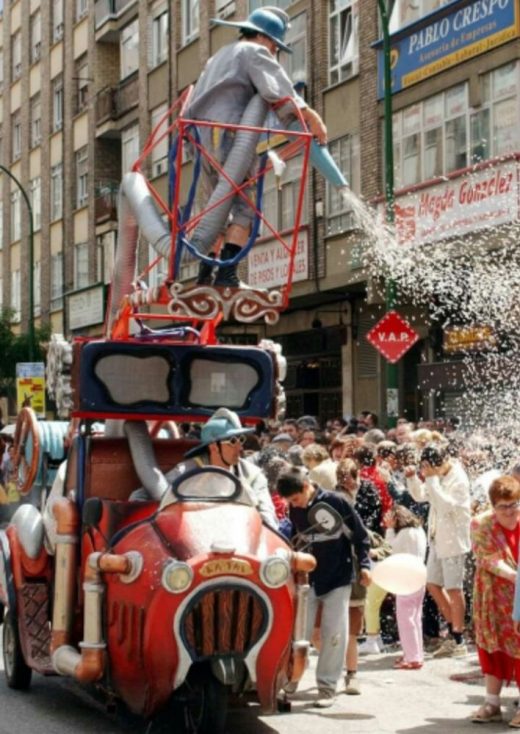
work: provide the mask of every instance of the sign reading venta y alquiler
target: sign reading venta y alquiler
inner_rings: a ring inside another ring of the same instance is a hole
[[[397,92],[449,68],[507,42],[520,35],[520,13],[518,0],[462,0],[448,5],[395,33],[391,39],[392,92]],[[378,44],[378,95],[380,99],[384,97],[384,61],[381,40]]]

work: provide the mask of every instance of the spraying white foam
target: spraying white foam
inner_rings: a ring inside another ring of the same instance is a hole
[[[465,444],[477,442],[479,452],[485,445],[487,458],[482,467],[500,466],[504,468],[519,460],[518,447],[520,443],[520,412],[518,406],[520,391],[520,248],[518,244],[520,229],[518,222],[501,226],[499,242],[495,228],[485,229],[471,235],[433,244],[398,242],[393,229],[347,187],[340,191],[344,205],[352,211],[356,226],[363,230],[365,237],[362,260],[368,276],[376,283],[391,278],[395,285],[398,299],[426,308],[432,319],[443,328],[456,325],[474,325],[490,327],[496,342],[485,352],[464,354],[464,394],[458,401],[457,407],[463,418]]]

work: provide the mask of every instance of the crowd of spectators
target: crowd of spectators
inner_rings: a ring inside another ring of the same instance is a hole
[[[243,455],[263,470],[282,530],[290,539],[305,526],[302,513],[320,499],[338,510],[336,496],[354,509],[369,537],[371,568],[389,554],[405,552],[418,556],[427,566],[426,585],[413,594],[393,597],[370,580],[364,555],[360,567],[353,543],[350,551],[356,573],[352,579],[346,624],[345,691],[353,696],[361,692],[358,676],[359,655],[386,655],[400,649],[401,655],[389,657],[389,666],[410,671],[421,669],[429,657],[462,657],[468,653],[468,643],[475,643],[486,686],[484,704],[470,716],[475,723],[500,720],[500,691],[503,684],[515,679],[520,687],[520,639],[514,629],[520,630],[520,600],[520,589],[514,615],[513,610],[520,527],[520,468],[493,464],[493,450],[478,434],[461,441],[456,420],[415,423],[399,418],[396,427],[383,431],[374,412],[364,411],[348,420],[338,417],[322,425],[311,415],[262,426],[243,444]],[[321,621],[321,633],[326,655],[319,657],[317,678],[320,695],[316,705],[332,705],[336,688],[325,660],[331,661],[329,645],[322,635],[331,623]],[[312,618],[316,626],[313,642],[319,647],[320,611],[327,618],[333,589],[313,595]],[[324,547],[313,544],[312,551],[325,557]],[[508,725],[520,729],[520,714]],[[337,598],[332,604],[336,611],[342,608]]]

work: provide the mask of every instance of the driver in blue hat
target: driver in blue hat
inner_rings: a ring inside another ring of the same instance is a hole
[[[240,481],[244,489],[251,497],[265,523],[274,529],[278,529],[278,521],[265,476],[257,466],[245,459],[241,458],[241,447],[244,436],[255,430],[251,428],[243,428],[237,414],[225,408],[219,408],[201,429],[201,443],[184,454],[186,459],[165,475],[170,484],[181,474],[201,466],[214,466],[222,468],[234,474]]]
[[[279,50],[291,53],[290,49],[284,42],[286,32],[289,27],[289,15],[279,8],[267,6],[254,10],[245,21],[236,22],[214,19],[214,24],[238,28],[240,32],[238,40],[223,47],[209,59],[194,89],[186,114],[187,118],[233,124],[239,123],[248,104],[255,94],[260,94],[268,103],[273,104],[290,97],[298,107],[311,132],[321,145],[327,142],[326,126],[318,113],[309,107],[302,97],[295,92],[291,81],[275,56]],[[220,254],[220,260],[232,260],[247,243],[254,214],[253,209],[239,197],[235,197],[232,209],[232,220],[226,231],[225,244]],[[223,165],[233,144],[232,134],[220,128],[202,127],[200,131],[202,145]],[[216,275],[214,286],[240,287],[235,265],[222,265]],[[197,284],[207,285],[212,283],[213,267],[201,261]],[[276,108],[276,114],[285,122],[294,115],[294,104],[286,104]],[[218,178],[213,171],[204,168],[203,160],[203,168],[207,182],[214,189]]]

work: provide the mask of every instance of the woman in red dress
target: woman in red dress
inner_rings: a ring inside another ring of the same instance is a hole
[[[491,510],[474,517],[471,528],[472,541],[476,564],[473,601],[473,618],[480,665],[485,677],[486,694],[484,702],[471,718],[474,723],[501,721],[500,694],[503,684],[514,680],[520,690],[520,637],[515,630],[512,616],[520,534],[520,483],[514,476],[500,476],[492,482],[489,491]],[[512,728],[520,728],[520,712],[517,712],[508,725]]]

